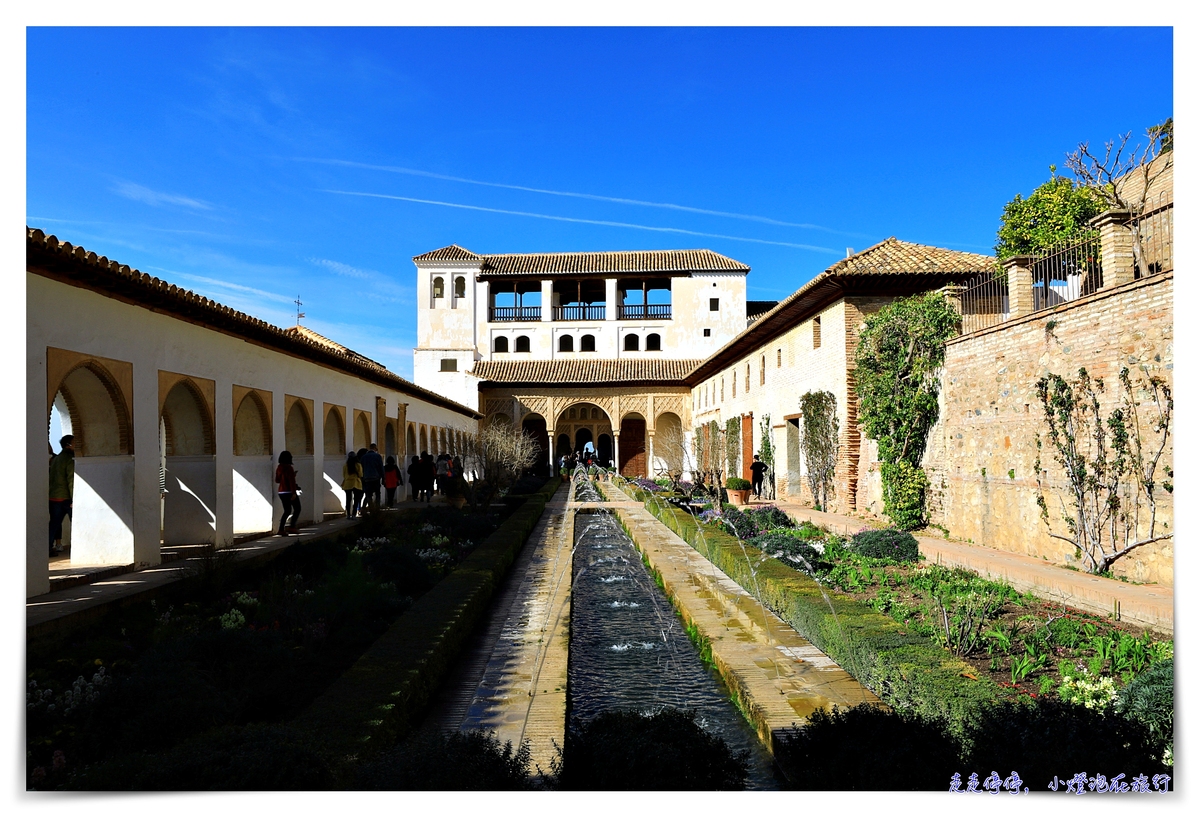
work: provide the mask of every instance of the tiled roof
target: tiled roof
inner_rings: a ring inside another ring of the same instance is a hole
[[[308,359],[393,388],[436,405],[476,418],[481,416],[470,408],[409,382],[379,364],[303,327],[284,329],[142,272],[27,226],[27,269],[50,278],[101,292],[131,303],[160,311],[209,328],[259,343],[297,357]]]
[[[418,256],[414,257],[414,261],[433,261],[448,260],[452,261],[473,260],[477,260],[482,257],[456,244],[453,244],[448,246],[434,250]]]
[[[747,273],[750,268],[745,264],[707,249],[681,250],[589,252],[571,253],[495,254],[477,255],[455,244],[414,257],[414,261],[459,260],[481,260],[481,275],[594,274],[636,274],[682,272],[724,272]]]
[[[524,383],[550,385],[611,383],[620,384],[679,381],[701,361],[694,360],[647,359],[609,359],[603,360],[483,361],[477,362],[472,373],[483,381],[497,384]]]
[[[752,350],[789,330],[821,306],[856,284],[860,287],[867,278],[894,279],[893,285],[909,285],[915,293],[956,281],[960,282],[973,275],[994,270],[996,261],[993,257],[901,241],[891,237],[867,249],[835,263],[761,316],[750,322],[747,328],[689,373],[687,383],[694,385],[743,357]]]
[[[752,324],[776,306],[780,302],[776,301],[748,300],[746,303],[747,321],[747,325]]]

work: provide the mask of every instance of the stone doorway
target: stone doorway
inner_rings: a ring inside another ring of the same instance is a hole
[[[621,432],[619,442],[620,473],[627,477],[644,477],[646,473],[646,420],[641,417],[626,416],[621,423]]]

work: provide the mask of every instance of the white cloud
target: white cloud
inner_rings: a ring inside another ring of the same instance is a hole
[[[175,205],[202,210],[211,210],[213,205],[200,200],[180,195],[155,191],[142,185],[130,182],[120,182],[113,188],[113,192],[126,198],[156,207],[163,205]]]
[[[365,280],[369,280],[381,274],[374,271],[357,268],[347,264],[333,260],[320,258],[311,258],[307,259],[312,263],[325,268],[339,275]]]

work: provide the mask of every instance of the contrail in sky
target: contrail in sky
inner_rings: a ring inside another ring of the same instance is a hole
[[[658,232],[672,233],[781,246],[837,254],[834,249],[812,245],[709,233],[669,227],[653,226],[620,222],[577,218],[495,208],[393,195],[339,190],[325,190],[321,192],[345,195],[386,199],[486,212],[576,223],[618,227]]]
[[[842,231],[816,224],[787,222],[762,216],[706,209],[670,203],[664,203],[583,193],[545,189],[510,184],[490,182],[401,167],[375,165],[344,160],[328,159],[298,158],[293,160],[375,170],[469,184],[550,195],[664,209],[752,221],[773,225],[817,230],[846,236],[867,237],[863,234]]]

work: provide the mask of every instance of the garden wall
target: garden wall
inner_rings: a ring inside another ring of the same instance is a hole
[[[1107,390],[1101,398],[1105,415],[1120,402],[1118,374],[1122,366],[1129,366],[1135,384],[1148,373],[1173,383],[1173,273],[1166,273],[1097,293],[948,342],[938,424],[932,429],[925,465],[931,481],[930,521],[947,528],[952,537],[1084,568],[1069,544],[1049,537],[1037,506],[1036,438],[1047,429],[1036,391],[1036,381],[1052,372],[1072,380],[1081,366],[1104,380]],[[1113,573],[1137,581],[1173,585],[1173,540],[1142,547],[1115,563]],[[1058,533],[1062,533],[1061,510],[1055,491],[1064,488],[1063,473],[1046,448],[1041,461],[1050,490],[1045,496]],[[877,463],[872,462],[860,488],[860,509],[881,513]],[[1160,491],[1158,520],[1168,531],[1174,529],[1172,496]],[[1161,464],[1173,466],[1173,448],[1169,440]],[[1139,405],[1144,424],[1154,413],[1152,404]]]

